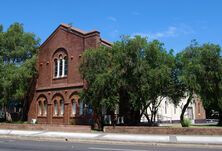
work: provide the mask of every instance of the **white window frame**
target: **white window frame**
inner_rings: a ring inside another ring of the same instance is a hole
[[[54,116],[58,116],[58,104],[57,100],[55,100],[53,106],[54,104],[54,109],[53,114]]]
[[[46,116],[47,114],[47,101],[45,99],[43,102],[43,110],[44,108],[43,115]]]
[[[72,115],[76,115],[77,111],[77,103],[74,99],[72,102]]]
[[[60,103],[60,116],[63,116],[64,114],[64,102],[61,98]]]
[[[66,55],[64,58],[60,55],[58,59],[54,59],[54,70],[55,70],[54,72],[54,77],[58,78],[67,76],[68,73],[68,59]],[[65,73],[65,69],[67,72],[67,73]],[[57,71],[57,74],[55,75],[56,72]]]

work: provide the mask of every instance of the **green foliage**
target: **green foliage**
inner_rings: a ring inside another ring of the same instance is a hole
[[[190,127],[192,123],[190,119],[189,118],[185,118],[183,121],[183,127]]]
[[[6,105],[8,101],[13,100],[20,101],[23,103],[28,92],[30,87],[30,82],[36,73],[35,66],[36,58],[36,54],[38,50],[39,44],[39,40],[33,33],[25,32],[22,24],[14,23],[4,33],[2,24],[0,27],[0,84],[0,102]]]
[[[171,93],[175,93],[172,91],[172,79],[171,75],[173,71],[174,63],[174,56],[171,54],[166,52],[164,48],[163,49],[163,44],[158,41],[155,40],[151,42],[146,42],[146,44],[142,50],[143,52],[143,57],[141,57],[136,66],[134,70],[135,75],[133,75],[134,81],[132,84],[132,90],[130,94],[133,96],[131,101],[133,105],[133,107],[137,109],[141,109],[142,111],[140,116],[142,116],[142,114],[145,114],[147,118],[150,123],[154,123],[156,119],[155,119],[158,109],[159,106],[164,97],[169,97],[174,96],[169,94]],[[151,116],[148,116],[147,112],[147,108],[151,109],[150,110]]]
[[[201,88],[199,93],[203,102],[205,108],[209,110],[214,110],[219,111],[219,125],[222,125],[222,75],[222,61],[221,52],[222,54],[221,48],[219,45],[211,44],[204,44],[200,46],[199,45],[200,54],[199,63],[200,61],[201,68],[199,72],[198,82]]]
[[[35,54],[37,50],[39,45],[39,41],[33,33],[24,32],[23,25],[18,23],[14,23],[9,27],[7,31],[2,33],[2,37],[1,42],[2,47],[0,53],[4,60],[4,63],[12,63],[18,65],[22,63],[27,59],[30,59]]]
[[[80,71],[82,74],[83,78],[87,80],[87,89],[84,90],[81,96],[82,96],[83,100],[92,103],[92,104],[95,108],[93,109],[98,113],[96,114],[101,114],[101,110],[102,106],[105,106],[111,109],[114,109],[114,104],[118,103],[118,95],[117,88],[118,86],[117,79],[115,71],[111,68],[113,62],[112,59],[112,49],[111,49],[104,47],[100,47],[100,48],[93,50],[89,50],[84,53],[83,57],[83,61],[80,67]]]
[[[180,121],[182,126],[187,126],[185,125],[184,124],[184,116],[185,112],[191,101],[193,97],[193,94],[199,94],[200,88],[200,86],[198,82],[199,72],[201,68],[199,61],[200,53],[197,42],[195,40],[193,41],[192,41],[191,45],[186,48],[181,52],[177,54],[176,59],[176,66],[178,71],[177,74],[178,81],[182,84],[181,90],[183,90],[183,93],[188,97],[187,101],[183,107],[182,110],[180,117]]]
[[[147,39],[139,36],[132,38],[125,36],[119,41],[115,42],[112,48],[108,48],[100,47],[101,48],[85,51],[83,57],[83,61],[80,67],[80,71],[83,77],[87,82],[87,87],[82,94],[82,98],[85,100],[91,101],[95,109],[99,114],[101,111],[101,107],[105,106],[113,111],[115,104],[119,103],[128,104],[131,110],[136,110],[134,111],[142,110],[141,116],[146,113],[146,109],[150,106],[152,115],[151,122],[155,121],[155,116],[161,101],[160,98],[166,97],[169,93],[173,93],[172,88],[172,75],[174,64],[174,57],[171,53],[167,53],[163,47],[163,44],[156,40],[148,43]]]
[[[222,111],[222,66],[221,49],[218,45],[210,44],[205,44],[201,46],[200,47],[200,55],[201,53],[200,60],[201,68],[199,76],[199,82],[201,89],[200,94],[203,101],[205,107]],[[200,81],[205,81],[203,82]]]
[[[196,43],[192,43],[192,44],[180,53],[178,54],[177,55],[176,61],[178,69],[179,69],[179,80],[183,83],[186,88],[186,91],[189,92],[199,92],[200,88],[197,81],[198,79],[200,67],[199,60],[200,53]]]
[[[192,41],[191,45],[185,49],[185,50],[178,54],[176,59],[177,61],[177,67],[179,71],[178,77],[180,82],[185,86],[185,91],[187,95],[191,98],[194,93],[200,96],[206,109],[213,109],[221,112],[222,110],[221,106],[222,102],[222,67],[221,48],[217,45],[211,44],[207,44],[199,45],[196,41]],[[182,121],[183,115],[185,111],[183,108],[181,116],[181,123]],[[190,102],[190,99],[186,100]],[[187,105],[183,106],[187,108]],[[189,105],[189,102],[186,103]]]

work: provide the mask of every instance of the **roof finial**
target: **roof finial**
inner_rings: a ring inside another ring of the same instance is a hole
[[[68,31],[71,31],[72,25],[72,23],[68,23]]]
[[[67,24],[70,26],[71,28],[73,24],[72,22]]]

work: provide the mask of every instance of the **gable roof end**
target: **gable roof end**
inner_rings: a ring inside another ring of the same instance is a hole
[[[70,33],[74,32],[80,34],[81,36],[85,36],[84,37],[95,33],[100,34],[100,32],[96,30],[94,30],[87,32],[77,28],[71,26],[67,24],[66,24],[63,23],[59,25],[47,39],[41,44],[40,48],[44,46],[56,33],[60,28],[66,29],[67,31],[71,30],[72,32]],[[101,39],[102,46],[103,45],[110,47],[113,45],[109,42],[103,39]]]

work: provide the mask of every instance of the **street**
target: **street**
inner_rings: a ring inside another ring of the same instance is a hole
[[[24,140],[20,140],[4,138],[0,138],[0,151],[218,151],[222,149],[217,146],[210,146],[212,147],[204,146],[195,146],[187,144],[188,145],[174,145],[176,144],[168,145],[155,145],[149,144],[150,145],[141,144],[143,145],[135,144],[115,144],[115,142],[105,143],[95,143],[91,142],[87,143],[86,142],[82,143],[76,142],[66,142],[44,141]]]

